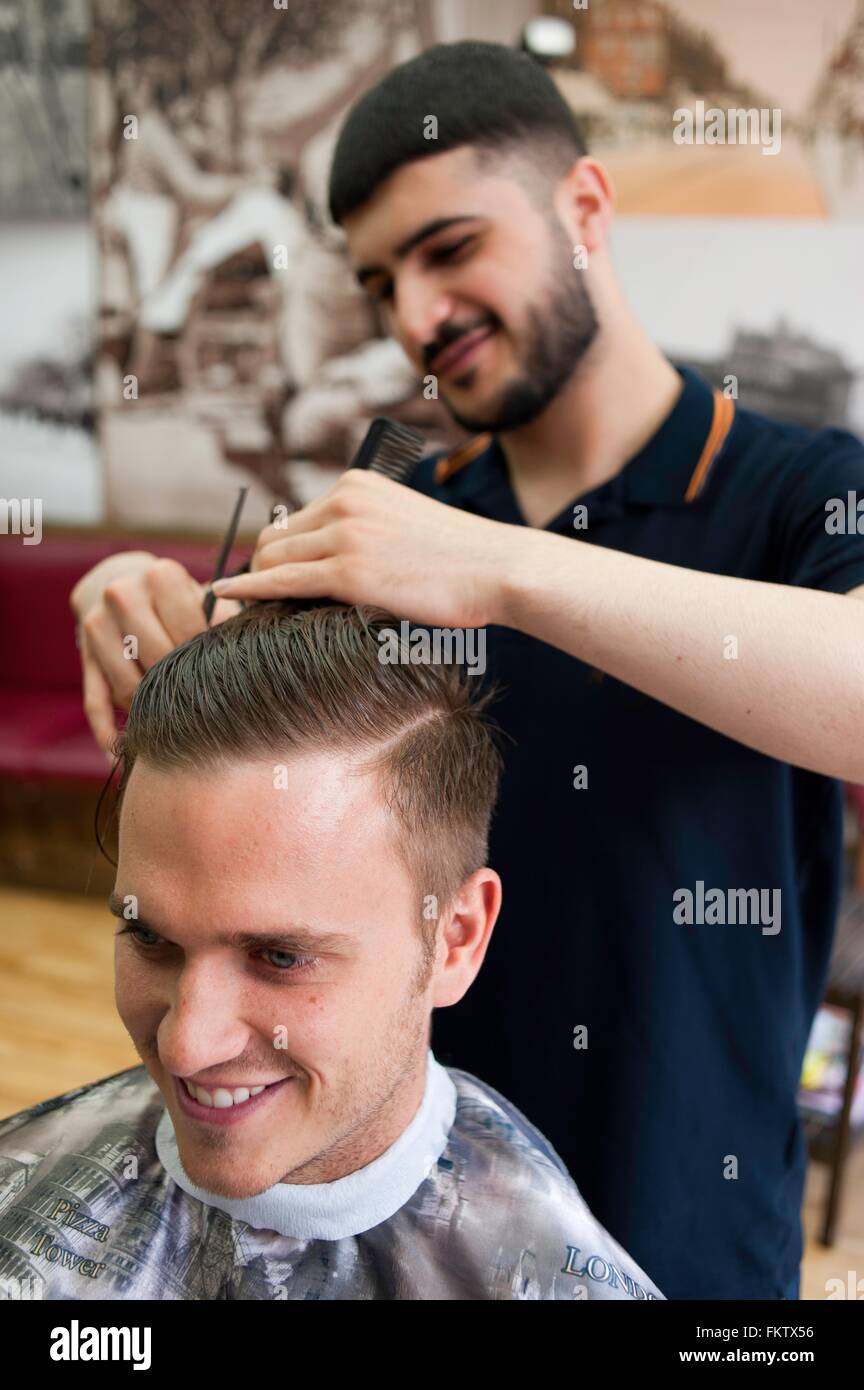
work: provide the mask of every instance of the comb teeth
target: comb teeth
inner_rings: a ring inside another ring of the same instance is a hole
[[[398,482],[404,482],[413,470],[424,449],[425,438],[419,431],[384,417],[376,417],[372,422],[365,438],[351,466],[368,469],[384,475]]]

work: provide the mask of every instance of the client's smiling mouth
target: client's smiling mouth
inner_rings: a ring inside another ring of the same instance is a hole
[[[266,1104],[271,1096],[297,1077],[292,1076],[286,1077],[273,1083],[234,1087],[216,1086],[206,1087],[188,1082],[175,1076],[174,1081],[181,1107],[191,1117],[221,1123],[258,1109],[261,1104]]]
[[[221,1087],[210,1089],[184,1082],[188,1093],[196,1100],[205,1105],[217,1108],[227,1108],[231,1106],[245,1103],[252,1097],[266,1089],[265,1085],[257,1085],[250,1087],[229,1088]]]

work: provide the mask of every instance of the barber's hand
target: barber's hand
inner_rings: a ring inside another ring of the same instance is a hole
[[[145,671],[164,655],[208,626],[202,608],[206,587],[195,580],[179,562],[143,552],[121,552],[102,561],[80,579],[70,595],[70,605],[78,622],[78,641],[82,663],[84,708],[96,741],[109,756],[116,732],[114,708],[128,709],[135,691]],[[221,599],[214,608],[213,625],[239,611],[239,603]],[[133,660],[134,645],[125,640],[131,637],[137,638],[137,655]]]
[[[454,627],[478,627],[499,621],[501,587],[519,537],[519,528],[475,516],[432,499],[376,473],[350,468],[326,494],[302,509],[266,527],[259,536],[250,574],[218,582],[213,590],[232,598],[329,597],[341,602],[371,604],[422,623]]]

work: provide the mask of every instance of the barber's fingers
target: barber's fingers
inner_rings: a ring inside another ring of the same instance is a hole
[[[152,605],[152,611],[169,642],[169,650],[203,631],[208,625],[203,606],[207,587],[198,582],[176,561],[165,559],[158,562],[144,577]],[[215,605],[210,625],[216,625],[240,610],[240,605],[235,601],[221,600]]]
[[[126,661],[133,659],[141,675],[177,644],[163,625],[153,605],[153,599],[144,581],[137,575],[110,585],[106,588],[99,611],[107,620],[98,626],[94,641],[98,648],[100,659],[109,662],[114,670],[112,655],[118,648]]]
[[[268,548],[274,544],[299,535],[313,534],[319,529],[327,525],[330,516],[320,503],[313,503],[286,518],[283,524],[272,524],[262,529],[257,539],[250,566],[251,573],[261,568],[261,557]]]
[[[195,581],[182,566],[173,561],[158,561],[144,574],[122,576],[105,587],[101,600],[82,618],[79,629],[85,711],[96,740],[103,749],[109,749],[115,735],[114,708],[128,709],[145,670],[181,643],[207,627],[203,609],[204,586]],[[213,626],[240,611],[241,605],[234,599],[221,599],[215,604],[211,622]]]
[[[97,665],[108,685],[114,706],[127,709],[143,674],[143,668],[135,657],[133,644],[124,639],[132,634],[121,633],[104,603],[92,608],[82,621],[82,655],[86,651],[91,661]]]
[[[231,595],[246,600],[280,598],[312,598],[324,596],[343,602],[363,602],[362,598],[351,598],[350,564],[344,556],[331,556],[327,558],[304,562],[291,562],[260,571],[234,577],[230,581]]]
[[[117,639],[122,643],[131,637],[135,639],[134,655],[143,673],[174,648],[208,627],[203,608],[205,589],[179,562],[171,559],[158,559],[142,573],[122,576],[106,586],[103,595],[103,605],[115,627]],[[229,614],[224,612],[215,621],[222,621]]]
[[[274,542],[319,530],[335,522],[355,518],[363,514],[367,508],[379,505],[383,501],[388,505],[404,490],[403,485],[370,470],[348,469],[331,488],[310,503],[270,524],[259,534],[252,562],[253,572],[261,567],[259,561],[261,552]]]
[[[257,561],[253,572],[259,572],[284,564],[325,559],[348,548],[352,539],[352,529],[344,523],[334,522],[314,530],[289,537],[282,536],[267,543],[256,552]]]
[[[97,744],[109,755],[116,733],[113,704],[110,686],[97,661],[90,652],[86,634],[82,631],[80,635],[83,699],[85,713]]]

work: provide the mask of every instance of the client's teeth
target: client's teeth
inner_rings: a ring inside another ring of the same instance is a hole
[[[253,1096],[260,1094],[266,1087],[262,1085],[236,1088],[233,1092],[225,1088],[218,1088],[212,1093],[201,1087],[185,1082],[186,1088],[190,1095],[200,1103],[209,1107],[218,1108],[226,1108],[246,1102]]]

